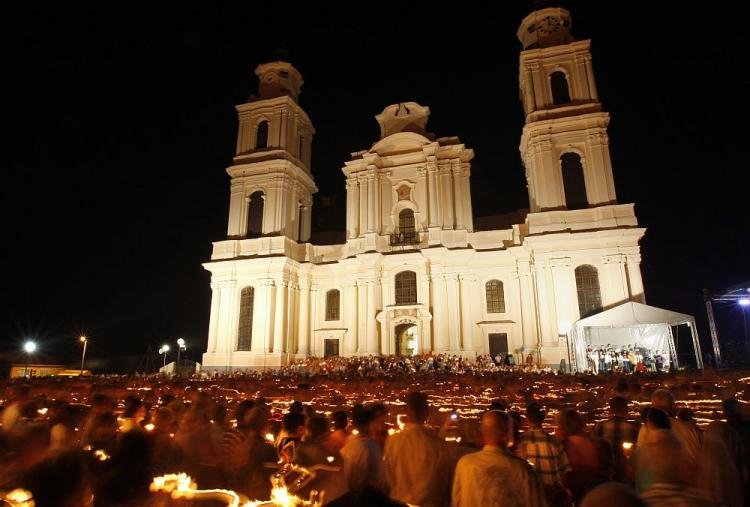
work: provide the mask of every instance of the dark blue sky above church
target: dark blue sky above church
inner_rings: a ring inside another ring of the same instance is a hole
[[[0,202],[5,240],[0,254],[5,270],[0,298],[0,334],[11,361],[15,344],[26,337],[37,337],[51,360],[77,354],[75,338],[82,331],[91,336],[91,355],[143,353],[148,342],[157,345],[184,335],[195,359],[205,345],[209,306],[209,277],[200,264],[210,258],[211,242],[225,237],[230,180],[224,171],[234,152],[237,122],[234,107],[256,92],[255,66],[284,46],[305,79],[300,101],[318,131],[313,143],[312,168],[319,190],[313,209],[314,230],[344,230],[345,189],[341,168],[352,152],[368,148],[379,136],[374,116],[390,103],[412,100],[431,107],[429,130],[440,136],[456,135],[477,153],[471,168],[474,217],[508,212],[528,206],[523,169],[518,148],[523,119],[518,93],[518,23],[532,9],[532,2],[502,2],[482,7],[373,4],[348,10],[319,3],[275,10],[244,4],[168,10],[127,8],[32,7],[3,20],[3,107]],[[744,56],[745,35],[732,21],[744,14],[726,6],[672,9],[660,3],[562,2],[572,12],[574,37],[592,39],[593,62],[603,107],[612,114],[609,136],[619,202],[636,202],[636,213],[648,232],[642,244],[644,278],[648,303],[697,315],[706,346],[708,336],[700,292],[750,279],[748,248],[745,118],[750,87]],[[735,310],[722,309],[720,332],[741,333]]]

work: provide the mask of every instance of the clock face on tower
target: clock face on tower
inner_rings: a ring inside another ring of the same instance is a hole
[[[561,26],[561,22],[559,18],[552,16],[547,16],[541,20],[537,26],[537,31],[544,35],[548,35],[559,29]]]

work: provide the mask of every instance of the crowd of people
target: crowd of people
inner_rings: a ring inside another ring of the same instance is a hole
[[[513,358],[513,354],[480,355],[475,358],[451,354],[431,354],[408,356],[377,356],[373,355],[348,357],[337,356],[319,357],[310,357],[294,360],[289,365],[278,368],[262,369],[244,373],[259,378],[269,375],[276,377],[319,377],[340,378],[363,377],[397,377],[405,375],[483,375],[509,371],[538,372],[559,372],[559,368],[553,368],[549,365],[539,365],[530,353],[526,361],[517,363]]]
[[[616,347],[609,344],[603,347],[588,347],[587,351],[588,363],[588,369],[594,373],[616,372],[620,373],[643,372],[668,372],[670,368],[669,354],[659,350],[654,351],[634,344],[623,347]]]
[[[486,369],[466,368],[460,358],[359,358],[355,361],[319,360],[291,365],[282,371],[203,378],[140,378],[38,379],[0,384],[0,493],[20,489],[33,496],[36,507],[189,505],[148,491],[154,476],[186,471],[201,488],[228,488],[250,499],[269,499],[272,476],[286,463],[319,470],[305,489],[292,491],[304,498],[311,488],[322,492],[327,505],[511,506],[632,505],[742,506],[747,499],[750,464],[750,428],[746,412],[750,391],[740,374],[710,372],[561,375],[541,369],[525,372],[501,370],[494,361]]]

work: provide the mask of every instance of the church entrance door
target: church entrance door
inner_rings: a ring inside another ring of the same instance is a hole
[[[490,355],[493,359],[499,354],[503,354],[503,358],[508,352],[508,344],[507,333],[490,333],[488,336],[489,344],[489,349]]]
[[[324,357],[335,356],[339,356],[339,339],[324,339]]]
[[[416,350],[417,333],[418,329],[416,325],[411,323],[397,325],[395,329],[396,341],[396,355],[406,357],[414,355]]]

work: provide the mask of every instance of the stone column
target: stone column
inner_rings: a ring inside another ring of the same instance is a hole
[[[211,282],[212,295],[211,299],[210,318],[207,352],[210,353],[215,353],[217,349],[218,334],[219,326],[219,321],[221,298],[221,290],[218,282]]]
[[[264,340],[267,335],[268,326],[267,321],[270,311],[270,306],[267,306],[269,288],[267,280],[257,280],[254,284],[253,312],[251,352],[256,353],[264,353]]]
[[[273,346],[272,352],[275,354],[280,354],[284,352],[284,348],[286,335],[286,318],[287,282],[283,280],[279,280],[275,282],[275,292],[276,300],[274,308],[274,323]]]
[[[310,287],[304,282],[300,284],[299,301],[298,332],[298,348],[296,352],[302,356],[307,356],[310,352],[310,317],[309,313],[310,299]]]
[[[536,109],[536,105],[534,93],[533,79],[530,65],[526,64],[524,67],[524,87],[526,99],[526,107],[525,114],[527,115],[532,112]]]
[[[359,279],[357,282],[357,343],[356,350],[358,354],[366,353],[367,343],[367,293],[367,283]]]
[[[460,161],[457,160],[452,162],[451,167],[451,173],[453,185],[453,207],[455,211],[455,229],[466,229],[466,224],[464,216],[464,211],[461,187],[461,170]]]
[[[460,288],[460,318],[462,326],[462,333],[461,350],[469,352],[475,352],[473,340],[473,328],[476,324],[473,320],[472,309],[472,305],[475,304],[471,289],[475,276],[471,274],[459,274]]]
[[[447,312],[449,324],[449,346],[451,351],[455,352],[460,350],[462,328],[461,323],[461,302],[459,293],[457,273],[448,273],[446,277],[447,306],[450,310]]]
[[[285,327],[285,331],[286,335],[284,343],[284,351],[287,355],[295,353],[297,349],[297,327],[295,324],[298,313],[297,312],[297,298],[298,288],[296,283],[290,281],[287,285],[287,305],[285,314],[286,318]]]
[[[239,304],[235,309],[235,304],[237,301],[236,294],[239,290],[235,280],[226,280],[219,283],[221,294],[220,298],[221,304],[219,311],[219,322],[217,332],[218,333],[216,346],[217,352],[226,352],[230,355],[236,348],[236,344],[238,331],[239,315]]]
[[[310,237],[311,225],[311,202],[308,202],[302,209],[302,241],[305,242],[309,241]]]
[[[449,344],[449,329],[447,316],[449,311],[447,304],[446,283],[445,274],[436,274],[431,277],[432,287],[433,319],[434,329],[433,336],[435,352],[447,352]]]
[[[439,186],[440,204],[442,212],[442,229],[454,229],[454,220],[453,205],[452,190],[450,166],[446,165],[439,168],[440,178]]]
[[[462,206],[464,215],[463,222],[464,225],[469,232],[473,232],[473,212],[469,180],[470,172],[470,164],[466,163],[462,163],[460,176],[461,186],[461,191],[460,198],[457,196],[458,204]]]
[[[415,185],[415,199],[419,209],[420,217],[419,223],[415,224],[418,231],[424,230],[429,223],[428,218],[429,212],[428,214],[427,179],[427,170],[423,167],[417,167],[417,175]]]
[[[520,260],[518,263],[518,281],[522,322],[523,344],[525,349],[529,350],[535,347],[539,342],[537,334],[538,324],[536,320],[536,302],[534,298],[533,283],[531,274],[530,265],[528,260]]]
[[[546,83],[543,81],[540,70],[540,66],[538,62],[530,62],[528,65],[532,80],[532,86],[534,94],[534,101],[538,108],[542,108],[551,103],[551,93],[543,93],[546,89]],[[550,95],[549,99],[545,98]]]
[[[592,66],[592,58],[590,54],[583,55],[583,57],[585,64],[586,73],[590,95],[592,100],[597,101],[599,100],[598,96],[597,87],[595,81],[594,74]]]
[[[347,232],[347,239],[352,239],[357,236],[356,229],[356,225],[355,210],[358,210],[357,193],[357,182],[353,178],[349,178],[346,183],[347,197],[347,214],[346,218]]]
[[[626,271],[625,264],[625,260],[623,254],[613,254],[611,255],[605,255],[603,260],[606,273],[604,281],[600,272],[600,287],[603,306],[615,304],[630,300],[629,281]]]
[[[577,300],[577,292],[572,275],[571,258],[557,258],[549,260],[552,273],[553,281],[555,305],[557,318],[557,326],[558,332],[562,329],[569,329],[570,325],[578,319],[578,313],[574,304]]]
[[[360,176],[358,180],[360,189],[359,196],[360,209],[359,210],[359,233],[361,235],[367,231],[368,217],[368,205],[369,207],[368,197],[369,193],[368,188],[368,184],[366,176]]]
[[[258,353],[270,353],[273,337],[274,322],[273,315],[273,311],[275,300],[275,288],[271,279],[263,279],[256,282],[256,292],[254,297],[253,326],[253,337],[251,343],[251,351]]]
[[[551,271],[545,260],[536,260],[534,268],[535,284],[538,304],[541,341],[543,346],[553,346],[557,345],[558,337],[558,330],[556,324],[556,317],[554,295]]]
[[[567,76],[571,100],[575,103],[577,100],[588,99],[589,94],[587,74],[582,54],[576,53],[574,57],[575,70],[570,69]]]
[[[366,352],[369,354],[379,354],[377,329],[376,324],[377,303],[376,286],[375,280],[367,280],[367,311],[363,318],[366,320],[367,338],[367,343]]]
[[[630,296],[631,300],[639,303],[646,304],[645,294],[640,267],[641,254],[627,255],[627,270],[630,289]]]
[[[380,180],[379,197],[378,199],[380,212],[379,217],[379,234],[393,234],[393,224],[390,219],[390,215],[392,206],[392,185],[390,179],[391,171],[386,171],[381,174]]]
[[[319,303],[318,298],[318,293],[319,285],[313,282],[310,286],[310,307],[311,307],[308,319],[309,325],[310,355],[322,355],[315,333],[318,325],[318,307]]]
[[[242,187],[239,185],[232,185],[230,199],[228,225],[227,232],[227,236],[232,237],[241,236],[244,232],[242,227],[243,215],[247,213],[243,208],[244,200]]]
[[[347,329],[342,349],[345,355],[350,356],[356,353],[357,339],[357,288],[354,281],[348,281],[344,287],[344,324]]]
[[[376,222],[377,202],[375,198],[376,189],[376,185],[374,173],[368,172],[367,177],[368,200],[367,213],[367,231],[371,233],[376,231],[377,226]]]
[[[439,226],[438,211],[438,205],[439,195],[437,189],[437,164],[436,157],[432,156],[428,156],[427,159],[428,190],[429,226],[434,227]]]

